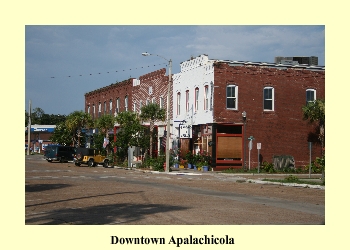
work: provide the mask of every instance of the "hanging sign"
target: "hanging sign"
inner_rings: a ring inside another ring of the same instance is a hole
[[[182,124],[180,126],[180,138],[192,138],[192,125]]]

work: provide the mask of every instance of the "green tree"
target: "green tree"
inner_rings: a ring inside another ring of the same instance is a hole
[[[64,145],[70,145],[71,143],[73,134],[69,130],[64,122],[63,122],[59,124],[58,124],[55,129],[53,133],[50,138],[50,140],[54,143]]]
[[[72,135],[72,136],[71,140],[74,146],[80,147],[82,134],[82,129],[85,128],[89,128],[93,127],[93,121],[90,115],[82,111],[74,111],[68,115],[66,121],[65,120],[65,125]]]
[[[152,156],[151,151],[153,143],[153,136],[154,126],[157,121],[164,121],[166,117],[166,114],[165,109],[161,108],[160,107],[159,105],[154,103],[151,103],[147,105],[142,107],[140,117],[143,122],[149,121],[150,125],[149,130],[151,136],[150,137],[149,147],[150,151],[150,156]]]
[[[43,125],[41,120],[42,120],[43,115],[45,114],[44,110],[38,107],[37,107],[33,109],[31,113],[31,124],[36,124]]]
[[[310,124],[311,123],[317,122],[319,127],[319,139],[321,143],[322,149],[322,156],[324,156],[325,146],[325,100],[316,100],[313,102],[309,102],[304,106],[302,107],[303,115],[303,119],[305,120],[309,120]]]
[[[105,137],[105,138],[109,139],[109,133],[108,135],[109,130],[113,128],[115,123],[115,117],[109,114],[106,114],[95,120],[95,127],[98,129],[99,133],[104,135]],[[109,152],[110,142],[106,147],[107,155]]]
[[[119,129],[117,134],[117,138],[116,145],[118,149],[117,153],[120,160],[125,161],[123,160],[127,157],[128,147],[134,146],[143,148],[145,146],[145,142],[149,143],[145,129],[142,125],[140,120],[136,113],[126,111],[118,114],[116,121],[119,125]]]

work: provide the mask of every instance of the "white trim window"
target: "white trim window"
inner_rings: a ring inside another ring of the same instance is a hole
[[[195,111],[198,111],[199,103],[199,89],[197,86],[195,89]]]
[[[109,113],[112,114],[112,99],[110,99],[109,106],[109,111],[110,109]]]
[[[164,106],[164,98],[161,96],[159,100],[159,104],[160,108],[163,108]]]
[[[120,101],[119,97],[117,98],[116,99],[116,113],[119,113],[120,109]]]
[[[227,85],[226,90],[226,108],[228,109],[232,109],[237,110],[238,100],[237,102],[238,92],[238,86],[234,85]]]
[[[189,111],[189,90],[186,90],[186,113],[190,112]]]
[[[125,111],[128,111],[128,97],[126,94],[125,99]]]
[[[181,115],[180,114],[181,109],[180,111],[181,104],[181,94],[179,91],[177,94],[177,115]]]
[[[314,102],[316,99],[316,90],[314,89],[307,89],[306,92],[306,100],[307,104],[309,102]]]
[[[263,108],[264,106],[264,111],[274,111],[274,88],[272,87],[264,87],[263,95],[264,99]]]
[[[204,88],[204,110],[208,110],[209,108],[209,90],[208,85],[205,85]]]

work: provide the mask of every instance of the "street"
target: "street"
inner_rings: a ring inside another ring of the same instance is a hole
[[[213,172],[200,172],[182,173],[174,171],[170,173],[162,173],[138,170],[128,170],[117,168],[90,167],[84,166],[76,167],[73,162],[64,163],[47,163],[41,155],[30,155],[25,157],[25,225],[32,225],[254,225],[285,225],[289,224],[304,225],[319,225],[325,223],[325,190],[277,185],[267,185],[242,181],[243,177],[238,174],[224,174]]]

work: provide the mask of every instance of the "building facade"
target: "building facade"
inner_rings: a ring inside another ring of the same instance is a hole
[[[325,98],[325,67],[320,67],[296,64],[266,63],[257,63],[238,61],[228,61],[209,59],[208,55],[201,55],[180,63],[180,72],[173,75],[170,96],[170,112],[171,126],[170,135],[171,143],[170,148],[179,149],[182,157],[189,151],[195,153],[206,152],[211,156],[212,162],[211,166],[216,170],[227,168],[256,168],[262,161],[272,162],[274,157],[280,155],[288,155],[294,158],[295,166],[300,167],[309,164],[309,142],[312,142],[312,158],[320,156],[322,151],[321,146],[318,142],[317,127],[303,120],[302,108],[307,102]],[[137,79],[131,79],[90,92],[85,95],[85,111],[96,118],[105,113],[116,114],[126,110],[140,113],[142,106],[152,102],[166,108],[168,80],[165,68],[141,76]],[[153,149],[157,154],[162,149],[161,141],[164,136],[165,122],[156,123],[158,139]]]
[[[132,90],[133,92],[132,99],[133,111],[140,114],[141,113],[141,109],[144,105],[148,105],[150,103],[155,103],[159,105],[163,109],[167,110],[167,99],[169,78],[166,74],[166,69],[165,68],[140,76],[139,80],[135,79]],[[166,129],[166,121],[156,121],[155,126],[155,132],[157,135],[157,140],[153,141],[152,155],[156,156],[162,152],[164,152],[165,148],[162,144]],[[170,99],[169,113],[169,117],[171,126],[172,126],[172,99]],[[170,97],[172,97],[172,85],[170,85]],[[172,141],[173,136],[170,136],[170,145],[172,145]],[[149,126],[149,122],[145,122],[144,125]]]

